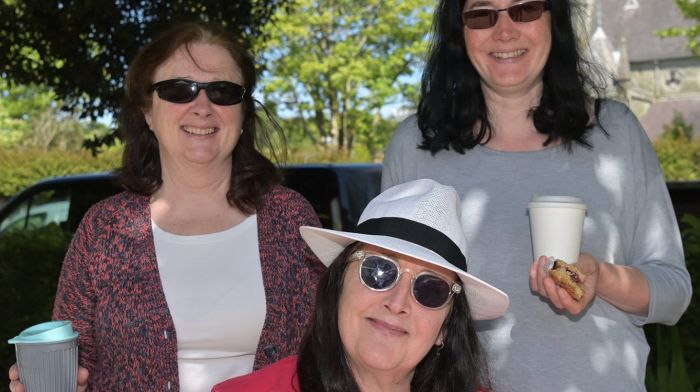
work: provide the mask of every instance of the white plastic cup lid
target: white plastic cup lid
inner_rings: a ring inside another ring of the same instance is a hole
[[[8,340],[8,344],[36,344],[57,343],[75,339],[79,334],[73,330],[71,321],[49,321],[32,326],[24,330],[17,337]]]
[[[581,197],[570,196],[533,196],[531,200],[528,204],[528,208],[570,208],[586,210],[587,206]]]
[[[542,202],[565,203],[584,203],[583,199],[579,197],[571,196],[533,196],[530,202]]]

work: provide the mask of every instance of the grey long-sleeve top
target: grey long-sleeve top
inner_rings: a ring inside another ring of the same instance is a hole
[[[488,351],[495,391],[644,391],[645,367],[649,349],[641,326],[647,323],[674,324],[688,307],[692,292],[675,215],[653,147],[638,121],[625,105],[607,100],[601,110],[600,119],[609,136],[596,127],[590,133],[591,149],[576,145],[571,154],[560,146],[532,152],[501,152],[480,145],[462,155],[452,151],[442,151],[434,155],[416,148],[422,137],[413,116],[398,127],[385,156],[382,188],[417,178],[430,178],[455,187],[462,197],[462,218],[469,245],[468,271],[502,289],[510,296],[511,306],[504,316],[494,321],[477,323],[479,334]],[[626,313],[598,297],[579,318],[558,311],[529,290],[528,271],[533,260],[527,204],[533,195],[569,195],[582,197],[588,205],[581,250],[605,262],[633,266],[641,270],[649,282],[650,294],[649,312],[645,317]]]

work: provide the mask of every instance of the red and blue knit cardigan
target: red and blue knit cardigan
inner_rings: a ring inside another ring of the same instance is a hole
[[[79,335],[80,364],[90,371],[89,391],[179,391],[176,334],[160,279],[155,253],[148,196],[124,192],[97,204],[90,209],[79,226],[64,260],[53,313],[54,319],[71,320]],[[317,282],[325,268],[308,248],[299,233],[299,225],[319,225],[318,218],[309,204],[300,194],[277,185],[264,198],[263,204],[257,211],[259,249],[266,300],[266,315],[254,363],[256,369],[296,353],[312,311]],[[232,248],[231,257],[235,263],[236,251]]]

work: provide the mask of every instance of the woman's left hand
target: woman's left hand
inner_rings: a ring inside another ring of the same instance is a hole
[[[533,262],[529,273],[531,289],[542,297],[547,298],[556,309],[566,310],[573,315],[577,315],[586,309],[595,296],[599,272],[599,265],[597,260],[589,254],[581,253],[578,260],[575,264],[586,276],[584,283],[584,295],[581,301],[577,301],[570,296],[563,288],[559,287],[549,275],[547,268],[548,261],[546,256],[542,256]]]

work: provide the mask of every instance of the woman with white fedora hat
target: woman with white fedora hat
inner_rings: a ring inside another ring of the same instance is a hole
[[[229,380],[215,386],[213,392],[247,391],[476,391],[490,388],[490,382],[479,342],[472,321],[476,319],[494,319],[503,314],[510,303],[507,294],[467,273],[467,248],[460,222],[459,197],[453,188],[425,178],[401,184],[388,189],[371,201],[360,218],[356,232],[344,232],[305,226],[301,228],[301,234],[313,251],[329,268],[319,283],[314,317],[298,356],[289,357],[255,373]]]

